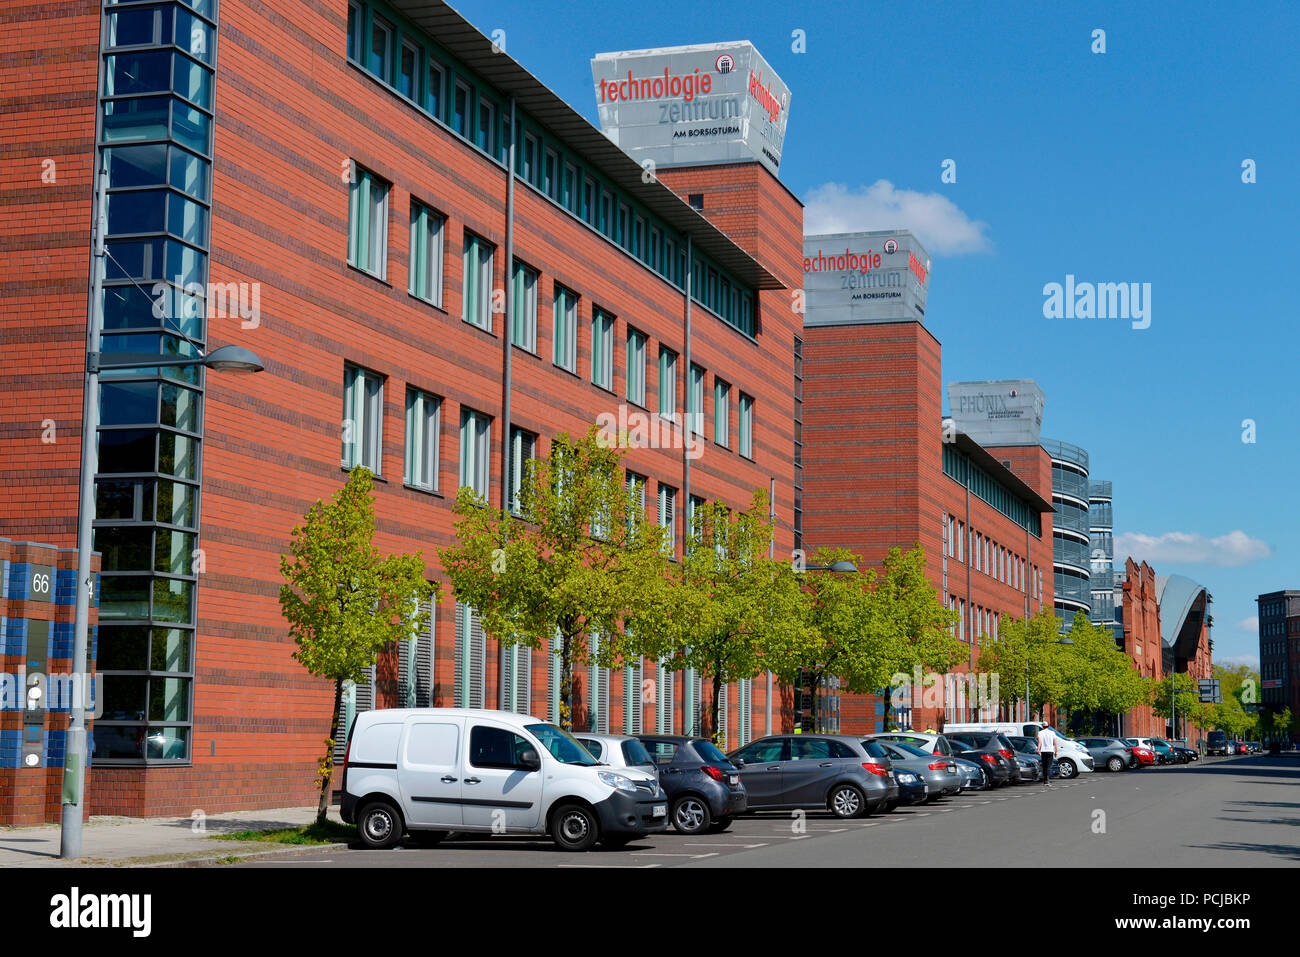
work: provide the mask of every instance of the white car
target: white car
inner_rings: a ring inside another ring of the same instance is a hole
[[[1060,743],[1056,758],[1061,778],[1069,779],[1094,770],[1094,761],[1087,748],[1052,727]],[[944,725],[944,732],[979,731],[1035,738],[1040,730],[1049,725],[1040,721],[1019,722],[969,722],[965,723],[949,722]]]
[[[646,784],[599,762],[567,732],[538,718],[499,711],[448,708],[372,710],[357,715],[349,735],[342,775],[342,818],[357,825],[361,840],[371,848],[392,848],[408,831],[435,843],[450,832],[548,834],[563,851],[586,851],[598,842],[613,848],[650,833],[662,832],[667,826],[667,798],[656,781]]]
[[[573,732],[573,737],[581,744],[602,764],[614,769],[638,782],[648,781],[657,784],[659,780],[659,767],[639,739],[630,735],[602,734],[587,732]]]

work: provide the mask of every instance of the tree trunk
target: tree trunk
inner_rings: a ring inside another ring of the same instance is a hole
[[[339,715],[342,693],[342,679],[335,681],[333,705],[329,736],[325,742],[325,751],[319,763],[319,775],[318,780],[320,787],[316,821],[320,826],[326,823],[329,805],[333,770],[333,754],[339,730]]]
[[[561,637],[560,709],[560,727],[567,731],[572,731],[572,722],[573,672],[571,656],[571,635],[566,632]]]
[[[715,670],[712,680],[712,700],[708,708],[704,710],[704,725],[701,729],[701,737],[713,741],[719,728],[719,699],[722,682],[720,672]],[[722,748],[725,750],[725,741]]]

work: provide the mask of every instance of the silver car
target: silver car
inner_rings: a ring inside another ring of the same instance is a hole
[[[874,740],[886,751],[895,770],[906,770],[920,775],[928,786],[930,798],[958,793],[962,786],[962,779],[955,762],[951,757],[938,756],[910,744],[892,740],[886,740],[872,736],[863,740]]]
[[[962,780],[961,790],[984,790],[990,786],[988,775],[977,763],[956,756],[950,743],[941,733],[909,731],[882,732],[872,735],[872,739],[908,744],[924,752],[941,757],[946,757],[956,764]]]
[[[601,763],[617,769],[635,781],[652,781],[659,784],[659,768],[639,738],[625,735],[573,732],[573,736]]]

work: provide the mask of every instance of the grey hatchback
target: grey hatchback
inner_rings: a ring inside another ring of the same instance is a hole
[[[758,739],[730,753],[728,757],[741,768],[740,775],[748,796],[748,810],[806,809],[828,809],[839,818],[854,818],[881,809],[889,798],[893,781],[887,759],[872,756],[858,739],[851,736],[800,734],[771,736]]]

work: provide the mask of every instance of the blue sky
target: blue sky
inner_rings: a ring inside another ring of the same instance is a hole
[[[1300,135],[1295,96],[1300,87],[1300,5],[1203,3],[1083,4],[925,2],[784,4],[755,1],[695,4],[605,2],[582,11],[567,3],[463,0],[456,7],[485,33],[504,28],[508,52],[591,120],[596,121],[589,59],[596,52],[732,40],[752,40],[793,92],[780,178],[807,203],[809,222],[832,211],[854,219],[854,228],[913,227],[935,259],[926,320],[943,344],[944,380],[1034,377],[1047,394],[1043,434],[1089,448],[1094,476],[1114,481],[1116,541],[1151,561],[1159,574],[1184,573],[1213,593],[1215,657],[1258,656],[1255,597],[1261,592],[1300,585],[1296,559],[1297,516],[1297,336],[1294,329],[1295,225],[1300,218]],[[1043,286],[1069,274],[1079,281],[1151,283],[1151,325],[1146,330],[1117,319],[1045,319]],[[828,183],[843,186],[848,200],[818,201]],[[943,160],[956,161],[957,183],[940,182]],[[1242,161],[1255,160],[1257,183],[1242,183]],[[1094,29],[1105,29],[1106,53],[1092,53]],[[1244,419],[1255,420],[1256,442],[1242,442]],[[806,53],[791,51],[796,28],[806,33]]]

